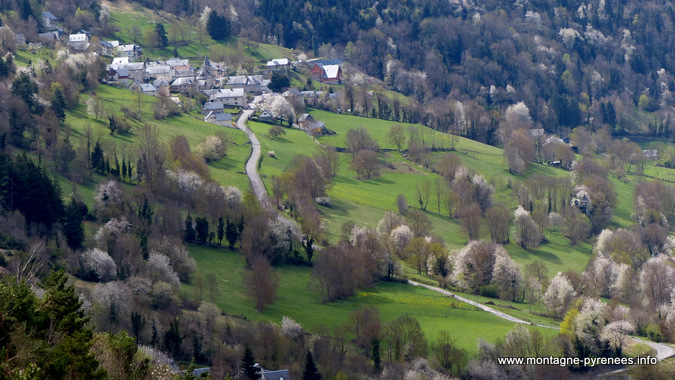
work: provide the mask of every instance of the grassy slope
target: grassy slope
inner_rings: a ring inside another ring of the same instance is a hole
[[[87,113],[86,106],[87,95],[83,95],[79,107],[67,113],[67,122],[71,127],[71,141],[75,147],[85,144],[84,131],[86,125],[92,126],[94,142],[99,139],[104,147],[108,147],[110,153],[114,146],[120,158],[124,151],[128,156],[135,157],[137,133],[143,123],[151,123],[157,127],[163,140],[168,143],[174,136],[182,135],[186,137],[194,153],[197,147],[207,136],[214,135],[218,132],[223,132],[230,142],[227,156],[209,164],[211,177],[224,185],[233,185],[246,192],[251,188],[248,179],[244,172],[244,165],[250,154],[250,147],[247,136],[237,129],[228,128],[205,123],[198,113],[192,113],[157,121],[153,119],[152,107],[156,99],[152,97],[141,96],[140,100],[142,117],[142,121],[133,121],[132,130],[126,134],[111,136],[105,122],[97,121]],[[115,88],[111,86],[100,85],[97,92],[108,112],[118,112],[123,105],[134,110],[138,110],[138,99],[135,93],[128,90]],[[89,184],[84,186],[79,186],[77,190],[84,195],[86,200],[91,201],[95,184]],[[61,179],[62,188],[70,190],[70,185],[67,180]],[[103,179],[96,176],[95,180]]]
[[[276,302],[268,307],[263,313],[257,313],[252,302],[246,298],[242,285],[245,272],[245,261],[242,255],[234,252],[196,246],[190,246],[190,252],[197,262],[198,274],[206,276],[211,273],[218,277],[221,294],[214,300],[227,314],[243,316],[256,320],[266,320],[279,322],[283,316],[289,316],[311,331],[316,331],[320,327],[336,328],[348,324],[350,312],[366,306],[375,306],[379,308],[383,322],[388,322],[407,313],[418,319],[428,340],[433,341],[440,330],[448,330],[458,341],[461,347],[472,353],[476,351],[476,340],[479,338],[492,341],[502,336],[515,325],[484,312],[478,311],[469,305],[452,300],[435,292],[405,284],[395,283],[378,283],[374,288],[364,291],[349,299],[321,305],[319,296],[310,287],[310,268],[287,266],[276,269],[281,275],[281,281]],[[186,285],[185,290],[192,293],[196,290],[195,285]],[[555,334],[551,329],[538,329],[546,334]]]
[[[191,63],[200,66],[205,55],[209,54],[210,48],[215,47],[223,51],[229,56],[243,54],[243,61],[254,62],[259,62],[281,57],[292,58],[292,50],[280,46],[257,43],[252,45],[252,49],[240,49],[239,38],[232,37],[222,43],[213,40],[207,35],[203,36],[201,45],[194,24],[197,20],[177,20],[175,16],[162,12],[156,13],[136,4],[118,3],[108,3],[111,7],[111,19],[117,30],[110,38],[119,40],[124,43],[136,43],[143,48],[144,56],[155,58],[170,58],[174,56],[173,48],[177,50],[179,57],[191,59]],[[148,29],[153,29],[158,22],[163,23],[169,40],[169,47],[165,49],[159,49],[145,44],[144,34]],[[184,21],[192,28],[189,32],[189,44],[172,46],[172,36],[170,25],[178,21]],[[134,39],[133,26],[138,26],[140,31],[139,38]]]
[[[408,170],[384,170],[379,178],[363,181],[356,180],[354,172],[349,169],[350,155],[345,153],[340,155],[341,166],[337,177],[333,179],[329,191],[335,205],[331,208],[319,208],[325,219],[330,239],[334,242],[339,237],[341,225],[349,220],[375,227],[386,209],[396,211],[396,198],[399,193],[405,195],[411,205],[416,206],[416,187],[425,177],[433,181],[439,177],[420,166],[405,160],[398,152],[387,152],[380,157]],[[465,139],[460,138],[453,154],[459,155],[464,165],[486,177],[496,189],[495,200],[515,208],[516,202],[512,190],[513,184],[523,179],[509,174],[504,165],[501,149]],[[506,247],[516,261],[524,266],[537,259],[543,260],[547,265],[552,276],[559,271],[572,270],[579,272],[583,270],[590,256],[590,249],[587,243],[570,248],[566,239],[555,231],[546,234],[550,242],[529,253],[513,243]],[[319,142],[344,147],[344,135],[350,129],[362,124],[383,147],[390,148],[386,136],[393,122],[346,115],[339,115],[314,109],[311,114],[319,120],[325,121],[328,128],[335,131],[337,135],[320,137]],[[274,150],[277,156],[275,160],[265,157],[261,165],[261,173],[267,176],[266,182],[269,189],[269,175],[278,174],[295,155],[301,153],[309,154],[313,151],[311,139],[300,131],[288,129],[288,134],[276,142],[262,137],[263,151]],[[436,214],[436,206],[433,198],[428,205],[428,215],[432,223],[434,232],[444,238],[449,248],[458,248],[466,244],[467,240],[458,221]],[[533,165],[526,175],[567,176],[570,172],[542,165]],[[450,146],[449,137],[445,134],[434,132],[437,145]],[[251,123],[251,128],[259,135],[267,133],[269,126],[265,124]],[[433,159],[437,161],[444,152],[434,153]]]

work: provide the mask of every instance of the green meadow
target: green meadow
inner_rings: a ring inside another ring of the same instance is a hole
[[[226,313],[254,320],[280,322],[283,316],[293,318],[309,331],[320,331],[324,327],[332,330],[349,324],[349,316],[355,310],[365,307],[378,307],[382,321],[386,323],[406,314],[417,318],[429,341],[434,341],[440,331],[446,330],[458,341],[459,345],[471,354],[475,354],[478,338],[493,342],[516,325],[466,304],[421,287],[401,283],[379,282],[375,287],[360,292],[349,299],[323,304],[315,291],[310,278],[311,269],[307,267],[283,266],[276,269],[281,279],[276,301],[260,314],[255,310],[253,302],[248,299],[244,291],[245,259],[243,255],[229,250],[190,246],[190,252],[197,262],[197,276],[216,275],[220,291],[213,301]],[[184,291],[191,295],[197,293],[197,286],[184,284]],[[550,336],[556,334],[554,330],[542,328],[530,327]],[[204,298],[210,299],[206,291]]]

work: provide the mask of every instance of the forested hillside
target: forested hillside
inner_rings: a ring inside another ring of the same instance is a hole
[[[467,118],[468,127],[458,123],[458,131],[492,144],[500,143],[500,138],[491,132],[507,104],[523,100],[529,108],[534,121],[549,132],[556,132],[588,123],[593,130],[607,125],[613,134],[648,134],[656,136],[670,136],[672,115],[668,107],[673,105],[673,42],[675,13],[671,2],[628,2],[621,0],[567,1],[380,1],[375,3],[359,1],[323,1],[310,3],[298,0],[264,0],[255,2],[177,2],[165,9],[184,15],[200,12],[205,3],[229,16],[233,33],[265,42],[312,51],[317,55],[344,58],[363,71],[423,104],[426,112],[413,122]],[[146,7],[161,6],[155,1],[141,1]],[[475,133],[465,130],[477,127]]]
[[[259,371],[278,369],[295,379],[418,379],[422,380],[556,378],[584,377],[615,369],[606,366],[501,364],[500,357],[633,359],[658,354],[659,365],[627,367],[634,379],[672,378],[675,335],[675,190],[674,100],[671,96],[675,12],[671,3],[607,1],[406,1],[396,2],[264,0],[0,1],[0,379],[89,378],[134,379],[179,378],[199,365],[213,379],[258,379]]]

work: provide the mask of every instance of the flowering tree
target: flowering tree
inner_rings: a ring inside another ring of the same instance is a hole
[[[553,316],[557,318],[562,318],[572,300],[575,298],[577,294],[570,282],[560,271],[552,280],[543,297],[543,301]]]

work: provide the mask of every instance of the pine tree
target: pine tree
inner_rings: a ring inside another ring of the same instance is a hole
[[[258,367],[256,368],[255,356],[251,348],[247,345],[244,349],[242,360],[242,372],[245,377],[250,380],[257,380],[261,378]]]
[[[65,111],[67,107],[61,84],[55,81],[52,85],[52,90],[53,92],[51,100],[51,107],[58,119],[60,124],[63,125],[66,116]]]
[[[229,37],[230,31],[230,27],[229,22],[225,16],[221,16],[215,11],[211,11],[208,18],[206,27],[208,32],[209,36],[215,40],[223,40]]]
[[[126,180],[127,176],[127,168],[126,163],[124,158],[122,161],[122,169],[121,167],[122,173],[122,179],[125,180]]]
[[[308,350],[307,352],[304,371],[303,370],[302,380],[321,380],[322,377],[318,370],[316,364],[310,351]]]
[[[155,26],[155,31],[157,38],[157,47],[160,48],[166,48],[168,45],[168,40],[164,26],[162,23],[157,23]]]

